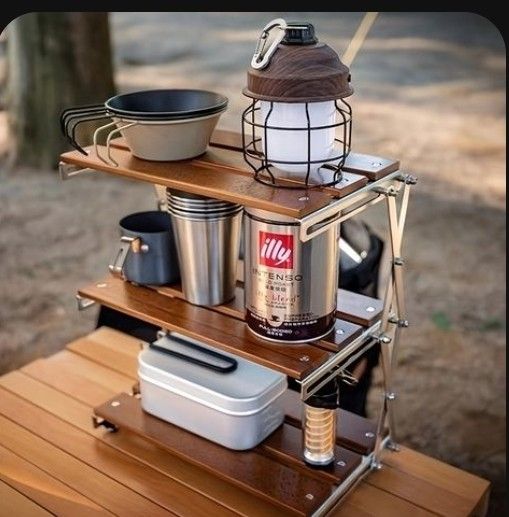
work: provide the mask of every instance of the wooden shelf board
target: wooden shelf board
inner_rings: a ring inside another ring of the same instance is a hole
[[[137,286],[112,277],[79,289],[79,295],[166,329],[177,332],[215,347],[235,354],[281,372],[295,379],[302,379],[327,360],[330,356],[329,352],[313,344],[283,346],[258,339],[248,329],[244,322],[206,308],[195,306],[177,298],[162,295],[148,288]]]
[[[309,468],[300,459],[300,431],[285,424],[273,433],[266,442],[254,449],[246,451],[233,451],[170,424],[143,411],[139,399],[125,394],[120,394],[94,410],[96,415],[121,428],[134,433],[152,442],[175,455],[247,491],[299,515],[310,515],[327,498],[334,486],[341,482],[361,462],[361,456],[350,451],[337,449],[338,456],[347,464],[342,469],[336,466],[322,471]],[[312,494],[314,498],[309,498],[306,494]]]
[[[301,218],[329,204],[333,199],[345,197],[366,185],[368,181],[378,180],[399,169],[399,162],[375,156],[356,153],[349,153],[343,172],[343,179],[337,186],[325,188],[303,188],[295,190],[276,188],[261,184],[253,179],[253,173],[243,159],[240,134],[222,130],[215,130],[209,148],[203,155],[193,159],[175,162],[156,162],[137,159],[131,153],[123,138],[113,139],[111,146],[111,155],[118,165],[104,163],[96,154],[92,145],[86,148],[86,156],[77,151],[66,152],[61,155],[61,161],[82,168],[87,168],[141,181],[241,204],[245,206],[262,209],[297,218]],[[299,183],[288,179],[280,183],[295,186]],[[101,156],[106,156],[106,147],[98,146]]]
[[[248,166],[244,160],[241,147],[240,149],[211,145],[203,155],[188,161],[194,165],[199,166],[219,168],[230,173],[241,175],[249,178],[253,181],[253,172]],[[359,189],[367,184],[368,178],[364,175],[345,171],[341,181],[333,187],[320,188],[320,192],[326,193],[335,198],[341,198]],[[120,137],[112,140],[111,146],[115,148],[129,151],[129,148],[124,138]],[[299,185],[299,181],[286,179],[280,179],[279,182],[284,185],[295,186]],[[172,163],[167,162],[170,168]]]
[[[361,329],[351,328],[347,323],[368,327],[380,319],[383,308],[382,300],[366,296],[342,289],[338,289],[337,302],[337,311],[336,316],[341,319],[345,320],[345,330],[349,331],[360,330],[354,337],[359,334]],[[209,308],[211,309],[236,318],[244,320],[244,291],[242,283],[237,283],[235,299],[225,304]],[[171,285],[167,286],[150,286],[160,294],[185,299],[180,285]]]
[[[336,316],[345,319],[349,322],[368,327],[380,319],[383,311],[383,301],[377,298],[370,297],[350,291],[342,289],[338,289],[337,300],[337,307]]]
[[[179,332],[189,337],[204,341],[212,346],[241,355],[247,359],[277,370],[300,381],[330,357],[329,352],[338,352],[347,346],[362,333],[363,327],[346,319],[337,318],[333,331],[327,336],[313,343],[301,344],[275,344],[257,337],[251,333],[244,322],[244,313],[242,307],[243,291],[241,286],[237,286],[237,297],[226,305],[211,307],[201,307],[190,304],[183,299],[183,293],[178,286],[141,287],[111,276],[78,290],[79,295],[166,329]],[[380,315],[382,301],[342,290],[337,299],[344,299],[341,313],[351,320],[356,319],[365,326],[371,325]],[[369,320],[359,318],[358,314],[362,313],[366,304],[370,307],[376,304],[377,312],[369,313]]]
[[[61,161],[82,168],[87,168],[141,181],[187,191],[196,194],[215,198],[298,218],[302,217],[329,204],[332,198],[328,193],[312,189],[279,189],[264,185],[254,180],[251,175],[233,173],[230,167],[215,163],[196,163],[192,160],[175,162],[154,162],[137,159],[124,149],[112,148],[112,156],[118,162],[118,166],[106,164],[98,158],[92,147],[87,147],[88,157],[75,150],[61,155]],[[100,153],[106,156],[106,149],[100,145]]]
[[[347,158],[342,171],[359,174],[365,176],[371,181],[378,180],[399,169],[400,165],[399,161],[393,160],[371,155],[351,152]],[[213,134],[210,142],[210,146],[234,151],[242,153],[242,138],[240,133],[221,129],[216,129]]]

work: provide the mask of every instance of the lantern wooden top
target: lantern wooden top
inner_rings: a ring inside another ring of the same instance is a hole
[[[279,44],[267,67],[258,70],[251,67],[247,73],[248,78],[247,87],[242,91],[245,95],[256,99],[280,102],[312,102],[332,100],[349,96],[354,92],[350,82],[350,75],[349,68],[343,64],[334,49],[323,43],[308,45],[293,45]]]

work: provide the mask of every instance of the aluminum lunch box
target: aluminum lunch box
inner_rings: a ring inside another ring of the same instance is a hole
[[[283,422],[284,415],[282,399],[287,387],[287,376],[231,354],[216,351],[200,342],[175,333],[171,333],[155,341],[139,353],[138,368],[142,408],[150,414],[231,449],[242,450],[253,448],[262,441]]]

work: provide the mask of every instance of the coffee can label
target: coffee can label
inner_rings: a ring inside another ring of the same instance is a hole
[[[272,268],[285,269],[293,269],[294,243],[294,236],[291,234],[280,234],[262,231],[259,231],[259,240],[258,250],[259,252],[258,261],[260,265]]]
[[[282,233],[257,229],[252,235],[256,240],[252,243],[248,274],[250,283],[248,300],[246,302],[246,320],[249,327],[257,334],[263,337],[279,341],[298,342],[310,341],[328,333],[334,324],[334,311],[321,312],[316,310],[323,305],[310,299],[311,292],[310,283],[312,279],[309,271],[299,271],[306,265],[302,263],[302,244],[293,233]]]

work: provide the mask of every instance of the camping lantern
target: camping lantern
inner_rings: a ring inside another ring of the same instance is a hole
[[[268,23],[261,34],[247,74],[248,81],[243,93],[253,100],[242,116],[242,130],[244,158],[254,171],[256,179],[264,183],[276,184],[276,179],[284,177],[309,184],[332,185],[341,180],[341,169],[350,150],[351,126],[351,108],[344,98],[354,93],[350,83],[349,68],[341,62],[335,51],[325,44],[318,42],[312,23],[288,23],[280,18]],[[269,48],[265,51],[270,33],[278,31]],[[279,187],[289,185],[277,183]]]

